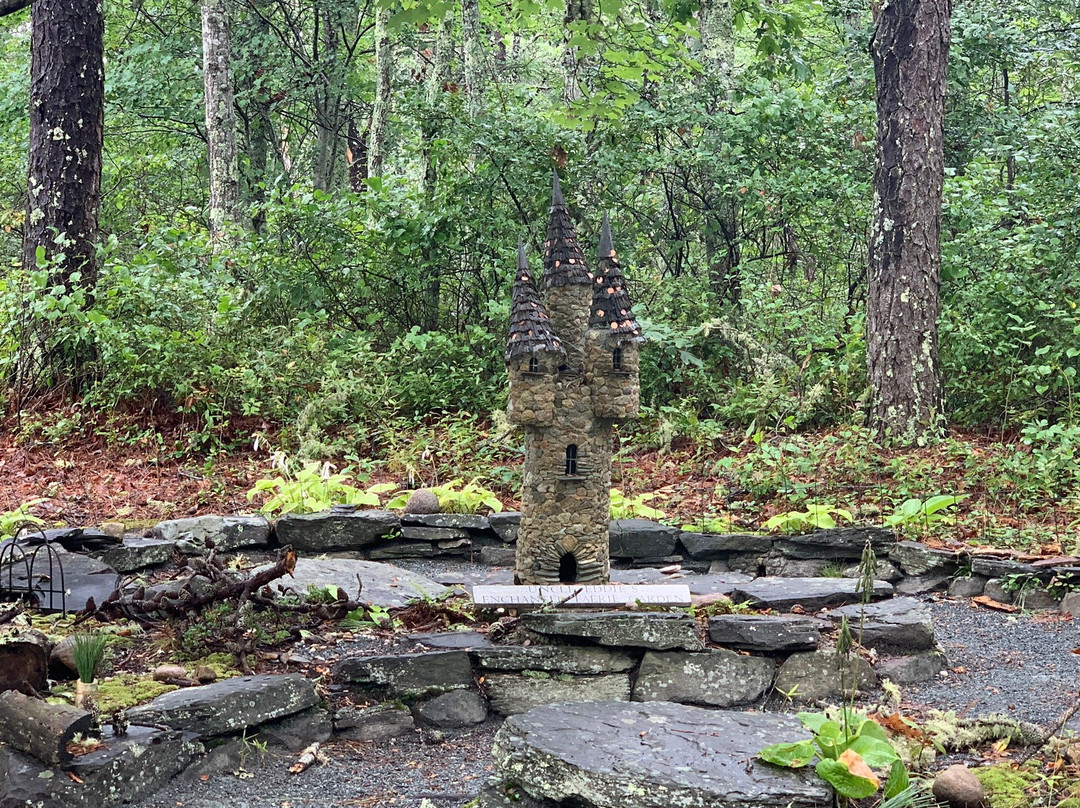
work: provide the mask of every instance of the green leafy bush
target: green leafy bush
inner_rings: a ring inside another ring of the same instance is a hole
[[[486,508],[493,512],[500,512],[503,506],[496,493],[480,485],[477,478],[465,484],[459,479],[428,488],[438,499],[442,512],[451,513],[474,514]],[[403,491],[389,501],[387,507],[393,509],[403,509],[407,503],[411,492]]]
[[[638,518],[653,519],[662,519],[665,515],[664,511],[649,506],[644,503],[654,500],[658,493],[654,492],[642,493],[626,497],[619,489],[613,488],[610,491],[610,519]]]
[[[766,530],[777,530],[788,533],[809,529],[831,529],[837,527],[836,517],[848,522],[854,521],[850,511],[821,504],[808,503],[805,511],[791,511],[775,515],[765,522],[763,526]]]
[[[333,473],[330,463],[305,463],[302,468],[294,473],[285,472],[277,477],[260,479],[247,493],[248,500],[252,501],[259,495],[270,494],[269,498],[261,505],[260,510],[265,514],[311,513],[326,510],[335,505],[349,505],[375,508],[381,504],[380,495],[396,490],[397,486],[392,483],[375,484],[364,489],[351,485],[352,475],[347,471]]]

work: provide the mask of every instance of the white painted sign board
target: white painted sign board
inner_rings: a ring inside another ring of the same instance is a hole
[[[684,584],[628,585],[567,585],[526,586],[498,585],[477,585],[473,587],[473,601],[477,606],[498,607],[540,606],[547,604],[569,607],[632,606],[636,603],[685,607],[691,604],[689,588]]]

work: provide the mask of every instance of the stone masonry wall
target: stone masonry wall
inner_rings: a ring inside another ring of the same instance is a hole
[[[540,373],[528,373],[529,357],[524,357],[515,365],[509,368],[510,385],[508,407],[508,419],[511,423],[524,426],[546,426],[552,423],[554,416],[555,392],[554,394],[555,366],[562,358],[549,354],[538,354]]]
[[[586,338],[586,365],[589,369],[589,379],[592,390],[592,408],[596,417],[617,420],[623,420],[637,417],[639,408],[639,349],[637,344],[630,342],[621,346],[621,370],[613,369],[613,352],[616,347],[609,334],[592,328]]]

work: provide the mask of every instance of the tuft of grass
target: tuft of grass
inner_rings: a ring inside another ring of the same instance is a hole
[[[81,634],[74,637],[72,651],[76,668],[81,681],[85,683],[91,683],[95,681],[96,674],[103,659],[108,643],[108,637],[103,632],[93,634]]]

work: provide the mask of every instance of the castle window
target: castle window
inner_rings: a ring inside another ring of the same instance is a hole
[[[539,373],[540,371],[539,359],[535,356],[529,357],[528,370],[529,373]]]
[[[571,444],[566,447],[565,454],[565,467],[564,472],[565,476],[578,476],[578,446],[575,444]]]
[[[612,350],[612,370],[619,371],[623,370],[623,361],[622,348],[617,347]]]

